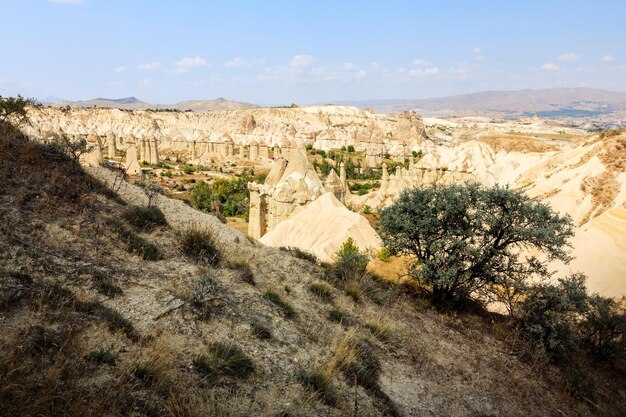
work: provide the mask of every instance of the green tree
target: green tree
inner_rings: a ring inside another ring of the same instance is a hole
[[[395,203],[382,211],[380,222],[386,247],[393,253],[408,255],[414,259],[407,272],[428,290],[436,301],[451,301],[456,298],[466,298],[476,294],[506,302],[511,310],[528,279],[549,277],[548,262],[557,259],[568,262],[568,239],[573,235],[571,219],[554,213],[549,206],[529,197],[522,192],[499,186],[487,188],[477,184],[464,185],[434,186],[405,191]],[[529,255],[529,249],[538,256]]]
[[[39,105],[34,99],[24,98],[20,95],[16,97],[4,97],[0,96],[0,122],[11,121],[16,125],[18,125],[26,118],[27,114],[26,106],[31,106],[38,107]]]

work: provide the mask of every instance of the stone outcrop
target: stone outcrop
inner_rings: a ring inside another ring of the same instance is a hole
[[[23,127],[26,134],[43,140],[61,134],[87,136],[92,128],[97,135],[103,137],[110,132],[118,139],[125,138],[132,133],[138,140],[140,157],[148,163],[151,158],[149,148],[155,147],[151,136],[157,137],[157,146],[160,156],[163,152],[185,155],[191,142],[209,143],[209,153],[224,157],[233,156],[227,138],[233,141],[233,147],[257,143],[259,150],[254,159],[269,159],[269,148],[274,148],[274,152],[287,159],[291,150],[311,143],[315,148],[329,150],[352,145],[358,152],[374,148],[376,154],[391,153],[405,153],[419,148],[426,136],[421,118],[413,112],[396,115],[380,115],[352,107],[334,106],[314,106],[296,108],[265,108],[197,113],[178,113],[137,111],[129,112],[116,109],[74,109],[67,111],[49,108],[29,109],[30,125]],[[142,143],[143,139],[149,140],[144,149]]]
[[[125,146],[126,156],[124,166],[126,173],[130,175],[137,175],[141,173],[141,168],[137,159],[137,155],[136,138],[132,134],[127,136],[124,144]]]

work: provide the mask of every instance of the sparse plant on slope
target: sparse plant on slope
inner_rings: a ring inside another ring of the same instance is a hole
[[[363,274],[369,261],[369,257],[367,253],[361,252],[352,238],[348,238],[342,245],[336,255],[336,260],[332,268],[335,278],[343,282],[346,282],[357,274]]]
[[[208,230],[203,229],[196,225],[193,225],[183,232],[181,242],[182,251],[184,255],[197,262],[202,262],[208,265],[217,265],[221,260],[221,255],[215,244],[211,234]]]
[[[478,294],[488,299],[501,298],[511,311],[523,287],[533,278],[546,278],[549,274],[547,263],[556,259],[568,262],[568,239],[573,236],[572,222],[569,217],[557,214],[547,205],[529,197],[520,191],[498,186],[487,188],[477,184],[420,187],[404,192],[394,204],[383,210],[380,222],[386,247],[392,252],[410,256],[413,260],[408,272],[419,283],[429,290],[437,302],[449,302],[459,298],[467,298]],[[541,253],[543,258],[527,255],[529,249]],[[506,297],[500,297],[502,288]]]

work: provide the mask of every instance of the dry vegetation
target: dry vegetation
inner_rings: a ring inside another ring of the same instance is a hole
[[[479,140],[491,146],[494,150],[496,152],[503,150],[507,152],[546,152],[555,151],[559,149],[557,145],[542,142],[533,137],[509,134],[509,135],[504,134],[502,135],[498,135],[482,136]]]
[[[172,416],[352,416],[398,415],[471,416],[621,415],[626,402],[618,368],[598,369],[587,376],[567,375],[543,363],[523,359],[515,337],[497,315],[441,313],[414,298],[405,288],[393,290],[371,278],[351,278],[345,288],[328,278],[328,270],[303,254],[266,248],[229,229],[213,217],[164,198],[158,204],[167,221],[138,228],[126,204],[145,206],[145,197],[139,188],[123,182],[115,192],[105,187],[55,149],[30,143],[4,125],[0,125],[0,298],[0,416],[75,416],[95,415]],[[129,248],[129,239],[153,245],[161,256],[153,259]],[[342,311],[343,320],[332,321],[327,318],[330,310]],[[115,175],[103,169],[92,171],[105,180]]]

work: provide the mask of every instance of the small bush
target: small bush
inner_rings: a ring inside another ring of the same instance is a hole
[[[279,250],[289,252],[293,256],[299,259],[305,260],[315,264],[319,263],[319,261],[315,255],[311,253],[296,247],[280,247]]]
[[[102,348],[91,352],[90,351],[88,355],[89,359],[101,364],[115,365],[118,358],[118,354],[114,352],[113,346],[109,348],[105,349]]]
[[[216,246],[212,237],[209,231],[201,229],[196,226],[192,226],[182,233],[181,245],[183,254],[192,260],[214,266],[220,263],[221,257],[220,253]]]
[[[167,224],[165,216],[159,208],[153,206],[149,207],[131,206],[124,211],[123,216],[127,222],[139,230],[144,231],[150,231],[159,226],[163,226]]]
[[[321,398],[325,403],[333,404],[337,401],[332,387],[330,375],[322,371],[306,371],[302,370],[296,375],[297,379],[304,387],[306,389],[313,392]]]
[[[272,338],[272,333],[270,329],[268,327],[257,321],[253,322],[251,325],[252,334],[259,339],[264,340],[268,340]]]
[[[201,319],[208,319],[219,305],[223,290],[221,285],[215,278],[212,272],[208,271],[195,282],[192,289],[192,293],[190,303],[197,311]]]
[[[321,299],[327,302],[331,301],[333,298],[332,287],[328,284],[324,282],[317,282],[309,285],[308,289],[311,293],[315,295]]]
[[[297,314],[293,308],[289,303],[285,302],[277,292],[271,290],[265,291],[264,297],[274,304],[278,306],[282,311],[284,313],[285,317],[291,319],[295,318]]]
[[[365,324],[365,328],[366,328],[378,339],[383,342],[388,341],[391,335],[391,330],[388,325],[371,322]]]
[[[354,242],[352,238],[348,238],[336,254],[336,261],[333,267],[333,274],[336,279],[344,282],[358,274],[364,273],[369,261],[369,256],[365,253],[360,251]]]
[[[620,357],[626,353],[626,309],[620,306],[615,300],[597,295],[589,296],[588,303],[588,309],[585,314],[585,318],[581,324],[581,329],[584,340],[591,353],[598,358],[604,360]]]
[[[236,270],[240,280],[247,283],[251,285],[256,285],[254,278],[254,275],[250,267],[248,262],[240,260],[242,261],[235,261],[230,264],[230,268]]]
[[[198,355],[193,358],[193,366],[199,372],[207,376],[209,379],[214,380],[222,376],[238,378],[245,378],[252,374],[255,370],[254,364],[250,358],[236,345],[232,343],[217,342],[209,345],[208,354],[204,354]]]
[[[329,311],[327,316],[329,320],[334,322],[341,323],[344,321],[346,317],[346,312],[339,308],[334,308]]]
[[[384,246],[383,245],[376,255],[377,258],[383,262],[387,263],[390,260],[391,254],[388,248]]]
[[[362,301],[363,295],[361,287],[358,281],[354,280],[351,280],[345,284],[345,293],[352,298],[355,303],[358,303]]]

